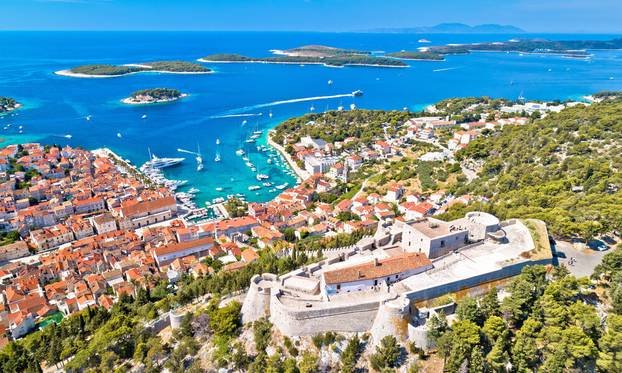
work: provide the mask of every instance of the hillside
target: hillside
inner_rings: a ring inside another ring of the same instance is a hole
[[[502,218],[517,217],[541,219],[548,223],[551,232],[557,235],[588,238],[598,233],[622,229],[622,193],[619,189],[622,184],[622,100],[606,100],[588,107],[577,106],[549,116],[526,126],[508,126],[498,134],[478,139],[456,155],[459,160],[481,164],[479,178],[467,185],[458,185],[454,190],[459,194],[468,193],[488,197],[490,202],[483,207]],[[461,207],[454,207],[453,212],[460,213]],[[469,206],[476,209],[483,206]]]

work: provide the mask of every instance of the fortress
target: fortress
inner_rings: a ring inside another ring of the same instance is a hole
[[[545,224],[537,220],[524,221],[515,219],[501,222],[495,216],[482,212],[470,212],[463,218],[448,222],[427,218],[406,222],[399,221],[379,227],[374,236],[365,238],[349,249],[329,256],[322,261],[293,271],[284,275],[264,274],[254,276],[242,307],[242,321],[247,324],[265,316],[284,334],[290,336],[311,335],[326,331],[345,332],[370,332],[375,344],[386,335],[419,341],[422,334],[419,327],[424,323],[428,311],[417,309],[414,304],[450,293],[461,291],[474,292],[487,283],[515,276],[527,265],[552,264],[552,255]]]

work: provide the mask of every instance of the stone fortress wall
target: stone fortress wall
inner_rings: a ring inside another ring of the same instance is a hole
[[[415,302],[435,298],[443,295],[476,287],[483,284],[517,275],[527,265],[548,264],[552,262],[551,258],[535,260],[520,258],[502,263],[498,269],[472,276],[429,286],[413,291],[407,288],[396,286],[389,290],[380,291],[373,297],[348,294],[348,301],[337,301],[322,299],[321,295],[302,295],[290,292],[284,285],[285,280],[294,276],[309,277],[326,266],[345,261],[351,256],[389,247],[394,247],[401,240],[401,232],[391,229],[379,228],[375,236],[365,238],[349,251],[340,251],[340,255],[296,270],[281,276],[266,274],[254,276],[242,308],[242,321],[248,323],[266,316],[284,335],[293,336],[312,335],[329,331],[340,332],[371,332],[373,343],[378,343],[385,335],[394,335],[400,339],[415,338],[421,342],[425,343],[425,333],[421,331],[421,321],[418,310],[413,307]],[[503,234],[496,236],[504,236],[503,227],[519,224],[526,229],[519,220],[510,220],[498,224],[499,229]],[[476,234],[485,234],[496,241],[495,232],[486,230]],[[433,261],[447,260],[450,256],[461,255],[460,250]],[[480,242],[465,247],[465,249],[481,246]],[[530,237],[528,241],[533,248],[533,242]],[[443,270],[435,268],[429,271]]]

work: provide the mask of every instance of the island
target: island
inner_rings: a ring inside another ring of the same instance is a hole
[[[419,48],[419,51],[431,55],[436,55],[440,58],[446,55],[453,54],[468,54],[472,52],[508,52],[538,54],[547,54],[558,55],[568,58],[579,58],[583,59],[591,57],[588,50],[610,50],[622,48],[622,38],[608,40],[579,40],[557,41],[542,39],[513,39],[503,42],[494,42],[463,44],[451,44],[443,46],[435,46]],[[416,52],[400,52],[403,53],[418,53]]]
[[[199,59],[198,62],[261,63],[292,64],[319,64],[330,67],[361,66],[384,67],[407,67],[407,64],[397,59],[372,55],[371,52],[337,48],[319,45],[309,45],[286,50],[274,50],[270,51],[276,56],[264,57],[250,57],[238,54],[213,54]]]
[[[130,96],[122,100],[123,103],[133,105],[138,105],[173,102],[188,96],[188,95],[180,92],[179,90],[167,88],[155,88],[151,89],[146,89],[133,92]]]
[[[196,74],[202,74],[211,73],[212,70],[202,65],[193,62],[179,61],[157,61],[155,62],[148,62],[137,64],[114,65],[110,64],[94,64],[84,65],[65,70],[55,72],[55,74],[63,76],[86,78],[100,78],[117,77],[137,73],[146,73],[144,72],[155,73]]]
[[[15,99],[8,97],[4,97],[0,96],[0,114],[4,114],[12,111],[21,107],[21,103],[20,105]]]
[[[444,61],[445,59],[443,55],[436,53],[427,52],[419,51],[401,51],[399,52],[388,53],[384,56],[395,58],[407,60],[414,60],[435,61]]]
[[[511,25],[485,24],[472,26],[460,23],[443,23],[433,26],[405,27],[407,28],[380,28],[369,30],[370,32],[385,33],[402,33],[425,34],[510,34],[525,33],[525,30]]]

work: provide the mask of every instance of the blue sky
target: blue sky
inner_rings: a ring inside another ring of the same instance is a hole
[[[389,27],[407,27],[432,25],[443,22],[461,22],[470,24],[491,23],[512,24],[532,32],[569,32],[622,33],[622,0],[371,0],[0,0],[0,30],[284,30],[307,31],[347,31]]]

